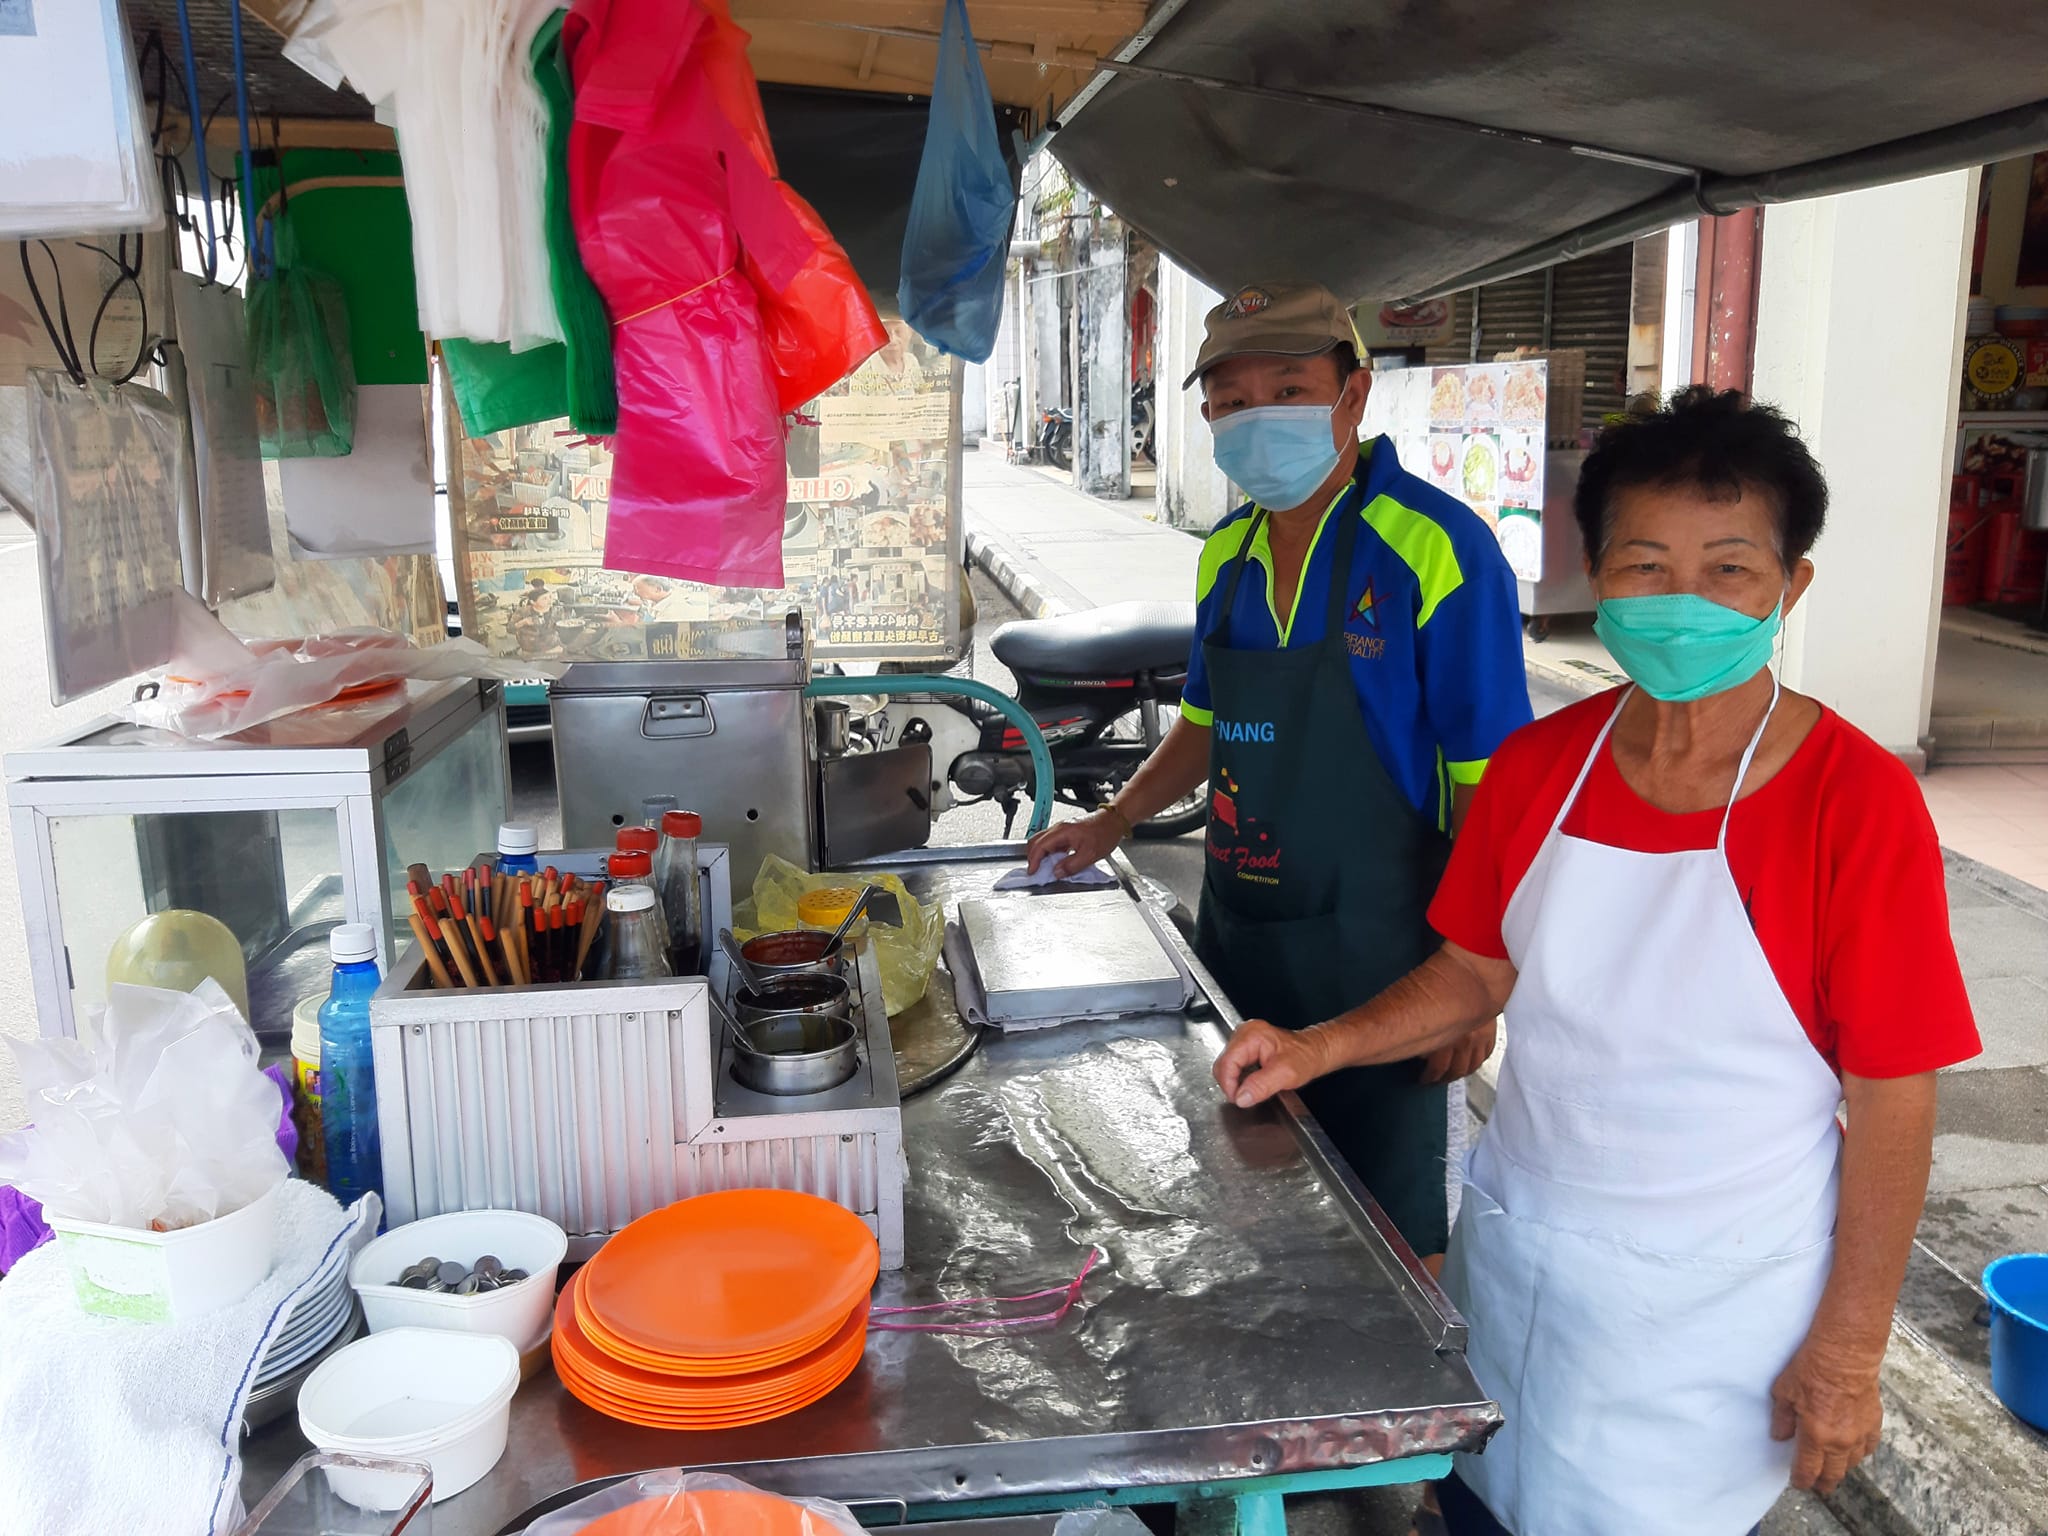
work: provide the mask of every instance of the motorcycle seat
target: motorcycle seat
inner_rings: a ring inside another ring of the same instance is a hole
[[[1195,604],[1131,601],[1055,618],[1011,621],[996,631],[990,641],[994,657],[1011,669],[1043,675],[1078,677],[1178,670],[1187,666],[1196,633]]]

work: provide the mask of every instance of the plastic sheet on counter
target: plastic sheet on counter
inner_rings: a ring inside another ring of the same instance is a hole
[[[336,708],[377,701],[402,682],[470,678],[519,681],[560,675],[562,665],[497,659],[470,640],[454,639],[426,647],[388,631],[358,630],[300,638],[243,642],[190,600],[181,608],[182,647],[172,668],[159,680],[153,696],[137,699],[125,711],[130,719],[198,739],[216,739],[307,708]]]
[[[527,1536],[716,1536],[866,1536],[856,1516],[844,1505],[816,1498],[793,1499],[767,1493],[728,1475],[667,1470],[639,1473],[539,1518],[527,1528]]]
[[[239,1210],[289,1176],[289,1164],[278,1143],[279,1086],[259,1069],[257,1040],[220,986],[208,980],[189,993],[139,987],[115,986],[87,1044],[65,1037],[13,1042],[33,1126],[0,1140],[0,1177],[42,1204],[47,1215],[141,1229],[175,1230]]]

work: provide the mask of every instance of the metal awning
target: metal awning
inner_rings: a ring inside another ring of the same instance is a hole
[[[1722,0],[1712,5],[1645,6],[1632,0],[1177,0],[1159,0],[1137,48],[1067,108],[1052,151],[1100,198],[1212,286],[1228,287],[1256,276],[1320,279],[1348,300],[1425,297],[1517,274],[1694,217],[1890,182],[2048,147],[2048,7],[1988,0]]]

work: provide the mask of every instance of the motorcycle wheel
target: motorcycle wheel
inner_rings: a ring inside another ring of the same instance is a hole
[[[1072,470],[1073,458],[1070,442],[1053,444],[1048,450],[1048,457],[1054,466],[1063,470]]]
[[[1205,778],[1191,792],[1133,828],[1134,837],[1145,840],[1160,840],[1181,836],[1205,826],[1208,816],[1208,790]],[[1103,732],[1105,739],[1117,741],[1143,741],[1142,717],[1135,707],[1110,722]],[[1122,786],[1120,781],[1110,791],[1100,803],[1106,803]],[[1162,706],[1162,713],[1171,714],[1171,706]]]

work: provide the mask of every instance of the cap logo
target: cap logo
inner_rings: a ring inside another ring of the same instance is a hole
[[[1246,287],[1231,297],[1224,307],[1225,317],[1233,319],[1244,319],[1262,312],[1272,303],[1271,295],[1263,289],[1255,287]]]

